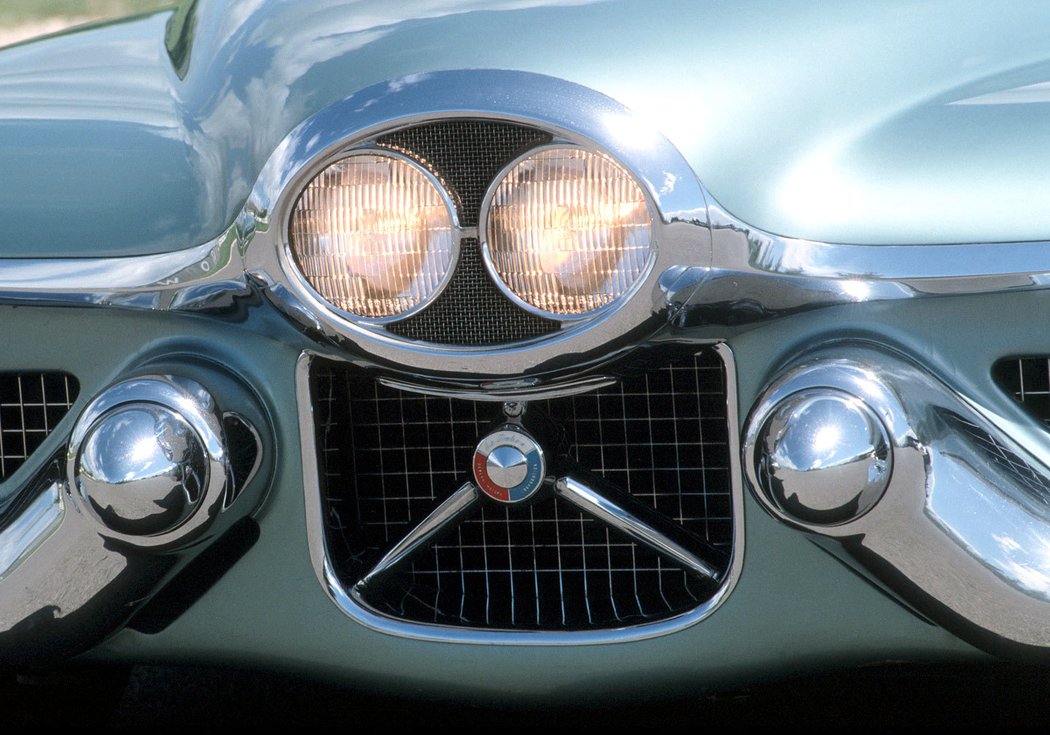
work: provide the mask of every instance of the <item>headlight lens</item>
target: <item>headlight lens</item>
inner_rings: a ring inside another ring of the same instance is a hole
[[[307,184],[294,208],[289,226],[290,249],[294,263],[308,283],[323,299],[342,311],[366,320],[389,321],[405,317],[426,305],[441,291],[452,272],[458,251],[455,216],[450,200],[433,176],[414,161],[392,153],[371,151],[352,154],[328,165]]]
[[[653,252],[651,214],[640,186],[622,167],[604,155],[575,148],[558,146],[538,150],[514,164],[491,192],[486,212],[484,253],[489,270],[515,299],[550,316],[565,318],[584,316],[618,300],[644,275]]]

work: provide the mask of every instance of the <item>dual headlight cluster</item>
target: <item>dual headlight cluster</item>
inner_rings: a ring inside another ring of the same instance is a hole
[[[510,299],[527,309],[558,320],[586,317],[622,298],[645,273],[653,255],[652,219],[645,195],[633,177],[606,155],[570,146],[554,145],[535,149],[507,166],[489,189],[482,204],[479,229],[483,259],[491,276]],[[295,265],[312,289],[331,305],[358,320],[383,323],[405,318],[429,305],[447,285],[458,261],[461,236],[453,200],[440,179],[419,162],[384,148],[354,151],[324,167],[305,187],[292,212],[289,230],[290,251]]]

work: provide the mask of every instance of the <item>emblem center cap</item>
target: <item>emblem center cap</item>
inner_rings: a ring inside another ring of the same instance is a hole
[[[478,488],[489,497],[503,503],[516,503],[528,499],[541,487],[545,472],[545,463],[542,449],[534,439],[522,430],[512,426],[497,430],[480,441],[475,453],[473,464],[474,475]]]
[[[497,485],[507,488],[513,487],[525,480],[528,473],[528,461],[526,455],[514,447],[507,445],[502,445],[497,447],[489,454],[486,466],[488,477]]]

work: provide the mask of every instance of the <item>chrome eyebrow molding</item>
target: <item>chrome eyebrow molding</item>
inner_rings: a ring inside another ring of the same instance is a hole
[[[654,334],[663,325],[736,327],[831,305],[1050,288],[1050,241],[888,246],[819,243],[767,233],[751,227],[724,210],[669,141],[627,110],[601,94],[560,79],[530,73],[493,70],[460,70],[418,75],[366,88],[310,116],[278,145],[262,169],[241,215],[224,233],[209,242],[171,253],[114,258],[0,259],[0,303],[92,306],[167,311],[214,309],[255,290],[303,327],[319,331],[335,343],[357,345],[380,361],[395,362],[422,373],[519,375],[540,364],[553,369],[569,338],[575,351],[591,360],[600,358],[621,334]],[[513,347],[469,348],[413,342],[382,332],[332,323],[327,309],[296,292],[283,268],[281,226],[297,187],[316,161],[388,130],[427,121],[466,117],[514,122],[535,126],[567,140],[589,141],[614,155],[642,182],[657,213],[658,260],[642,289],[611,314]]]
[[[0,259],[0,303],[113,307],[164,311],[206,308],[222,298],[247,293],[248,288],[238,246],[245,238],[243,217],[215,240],[193,247],[168,253],[127,257],[97,258]]]

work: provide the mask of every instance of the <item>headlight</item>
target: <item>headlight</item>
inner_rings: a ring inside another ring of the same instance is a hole
[[[653,255],[651,214],[641,187],[622,167],[604,155],[577,148],[558,146],[540,149],[512,164],[490,193],[484,213],[484,255],[488,269],[512,298],[525,306],[557,318],[583,317],[618,300],[644,275]]]
[[[306,185],[292,212],[289,231],[291,257],[304,279],[326,302],[354,317],[376,321],[391,321],[416,312],[438,295],[451,275],[458,252],[457,224],[451,201],[435,177],[418,163],[394,153],[370,150],[351,154],[326,166]]]

